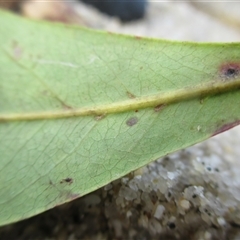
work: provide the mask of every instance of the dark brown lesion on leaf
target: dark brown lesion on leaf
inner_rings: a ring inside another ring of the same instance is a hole
[[[129,127],[130,125],[130,127],[135,125],[136,123],[137,125],[138,119],[137,117],[133,117],[129,119],[126,121],[126,123]]]
[[[231,79],[233,79],[237,77],[240,77],[240,63],[234,62],[229,62],[231,63],[226,63],[221,65],[220,67],[220,71],[221,77],[222,77],[228,80]]]
[[[62,179],[60,182],[60,184],[66,183],[70,184],[69,185],[73,183],[73,179],[69,177],[68,178]]]

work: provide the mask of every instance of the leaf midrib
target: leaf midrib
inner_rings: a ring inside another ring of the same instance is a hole
[[[109,104],[104,104],[102,105],[83,108],[67,109],[56,111],[44,111],[40,112],[18,113],[14,114],[10,113],[4,114],[0,114],[0,122],[17,121],[29,121],[36,120],[57,119],[74,117],[85,116],[101,116],[112,113],[119,113],[133,110],[137,110],[147,108],[155,107],[162,104],[167,105],[180,101],[184,101],[199,97],[201,98],[206,96],[218,94],[226,92],[237,89],[240,85],[240,78],[230,79],[223,79],[222,80],[220,76],[217,80],[207,83],[197,85],[193,87],[188,87],[163,93],[156,94],[151,96],[145,96],[132,99]]]

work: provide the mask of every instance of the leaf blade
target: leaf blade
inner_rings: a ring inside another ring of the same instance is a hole
[[[1,155],[0,180],[1,209],[0,224],[5,224],[32,216],[43,211],[86,194],[164,155],[206,139],[223,128],[228,123],[238,123],[240,116],[239,106],[240,96],[238,90],[240,79],[238,75],[240,57],[240,44],[209,44],[181,43],[121,36],[55,24],[33,22],[1,12],[2,17],[0,46],[2,53],[0,57],[0,104],[0,151]],[[229,77],[228,68],[236,69],[237,74]],[[50,113],[49,119],[45,113]]]

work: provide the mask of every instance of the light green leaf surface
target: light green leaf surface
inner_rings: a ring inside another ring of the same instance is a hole
[[[86,194],[164,155],[204,140],[239,123],[240,115],[240,44],[204,44],[164,41],[117,35],[57,24],[34,22],[1,11],[0,38],[0,225],[6,224],[29,217]]]

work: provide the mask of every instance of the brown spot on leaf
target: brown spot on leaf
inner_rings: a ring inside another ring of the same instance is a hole
[[[44,90],[40,93],[44,96],[49,96],[51,94],[46,90]]]
[[[0,119],[0,123],[2,123],[9,124],[6,118],[5,120],[4,117],[1,117]]]
[[[135,125],[136,123],[137,125],[138,119],[137,117],[133,117],[129,119],[126,121],[126,123],[129,127],[130,125],[130,127]]]
[[[211,135],[214,136],[230,129],[240,124],[240,120],[239,120],[229,123],[223,125],[217,128],[217,130]]]
[[[140,69],[141,71],[143,68],[143,66],[141,66]]]
[[[73,179],[68,177],[69,178],[66,178],[60,181],[60,184],[64,183],[68,183],[69,185],[73,183]]]
[[[139,110],[135,110],[136,114]]]
[[[231,62],[233,63],[230,63],[222,64],[220,67],[221,78],[222,77],[226,79],[233,79],[239,76],[240,74],[240,63]]]
[[[163,109],[166,105],[167,104],[161,104],[157,105],[154,109],[155,112],[158,112]]]
[[[94,120],[95,119],[97,121],[99,121],[103,119],[106,115],[104,114],[100,115],[95,116]]]
[[[128,91],[126,92],[128,97],[131,99],[132,99],[136,98],[136,96],[130,92]]]
[[[138,40],[142,39],[142,37],[140,36],[136,36],[134,37]]]
[[[62,105],[63,109],[68,110],[74,109],[72,107],[62,102]]]

